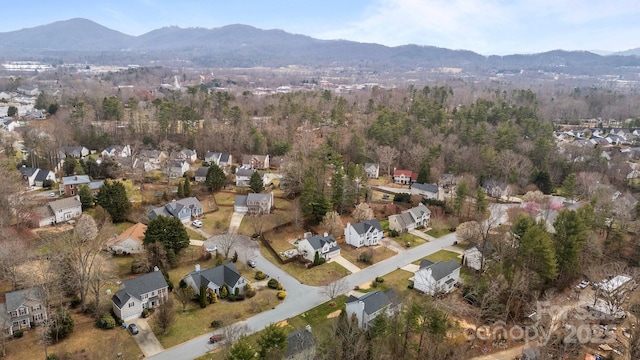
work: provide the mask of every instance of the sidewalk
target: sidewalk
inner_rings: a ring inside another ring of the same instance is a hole
[[[338,256],[333,258],[330,260],[336,262],[352,273],[356,273],[362,270],[341,256]]]

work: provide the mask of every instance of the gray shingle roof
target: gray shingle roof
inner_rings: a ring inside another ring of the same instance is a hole
[[[38,168],[26,167],[20,167],[18,170],[23,174],[29,177],[31,177],[37,170],[38,172]]]
[[[382,231],[382,227],[378,220],[376,219],[371,219],[355,224],[351,225],[359,235],[362,235],[367,233],[373,230],[373,229],[377,229],[378,231]]]
[[[88,175],[73,175],[75,176],[71,176],[63,177],[62,182],[65,185],[86,184],[90,183],[90,179]]]
[[[202,167],[198,168],[195,174],[195,177],[206,177],[208,173],[209,168],[207,167]]]
[[[70,198],[65,198],[49,202],[49,206],[54,213],[60,210],[68,209],[74,207],[81,206],[81,203],[78,198],[74,197],[68,197]]]
[[[198,288],[203,285],[207,287],[210,282],[220,287],[223,285],[234,286],[241,277],[237,269],[233,263],[227,263],[216,267],[204,270],[190,272],[188,276],[191,276]]]
[[[230,154],[223,153],[220,158],[220,162],[225,162],[225,163],[229,161],[230,155]]]
[[[7,312],[15,311],[26,302],[30,300],[38,302],[42,302],[41,289],[36,287],[15,291],[10,292],[5,294],[6,306]]]
[[[432,273],[432,277],[437,281],[452,273],[456,269],[461,267],[460,263],[456,260],[450,260],[446,262],[441,262],[433,263],[425,259],[421,262],[420,266],[420,270],[431,267]]]
[[[250,177],[256,170],[248,168],[238,168],[236,171],[236,176],[243,176]]]
[[[50,172],[49,171],[49,170],[38,169],[38,171],[35,178],[35,181],[45,181]]]
[[[437,184],[427,184],[417,183],[413,183],[410,188],[413,188],[424,191],[432,193],[438,193],[438,189],[439,189]]]
[[[425,214],[430,214],[430,210],[423,204],[421,203],[417,206],[407,210],[407,212],[411,214],[414,218],[414,222]]]
[[[168,287],[167,283],[163,275],[160,271],[154,271],[123,282],[124,288],[120,290],[112,297],[112,301],[120,308],[127,303],[129,299],[133,297],[139,299],[141,298],[141,295],[167,287]]]
[[[347,303],[355,301],[362,301],[364,304],[364,311],[368,314],[372,314],[387,306],[391,305],[391,301],[385,292],[378,290],[373,292],[368,293],[358,298],[351,296],[347,299]]]
[[[329,235],[325,237],[321,235],[317,234],[307,239],[310,244],[313,248],[315,250],[323,249],[321,248],[327,243],[329,243],[336,242],[335,238],[331,235]]]
[[[312,333],[309,331],[304,329],[300,329],[291,333],[287,336],[287,348],[285,358],[289,358],[301,352],[314,347],[315,345],[315,340]]]

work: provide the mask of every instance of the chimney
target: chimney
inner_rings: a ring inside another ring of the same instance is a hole
[[[306,332],[307,330],[310,334],[311,332],[311,325],[307,325],[305,326]]]
[[[196,272],[200,272],[200,264],[195,264],[195,270]]]
[[[324,232],[324,237],[327,237],[328,235],[328,233],[326,232]]]

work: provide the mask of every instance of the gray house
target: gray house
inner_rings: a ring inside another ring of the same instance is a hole
[[[182,222],[186,222],[194,218],[200,217],[203,213],[203,207],[196,197],[190,197],[178,200],[174,200],[162,207],[155,208],[150,211],[149,216],[150,219],[154,219],[160,216],[175,217],[179,218]]]
[[[35,287],[22,290],[9,292],[5,294],[6,303],[0,303],[0,320],[6,327],[9,335],[13,335],[15,331],[27,328],[31,328],[32,324],[39,324],[47,319],[47,315],[42,294],[40,288]]]
[[[157,270],[123,282],[123,288],[116,293],[112,298],[112,307],[116,316],[125,321],[140,317],[144,309],[151,309],[159,306],[168,298],[168,285],[163,275],[160,271]]]
[[[424,198],[433,199],[438,199],[439,190],[439,186],[437,184],[419,183],[411,183],[410,189],[412,195],[418,195]]]
[[[274,203],[273,192],[265,194],[259,193],[250,193],[246,195],[236,195],[235,200],[234,207],[234,211],[242,213],[255,214],[270,214]]]
[[[287,350],[284,359],[289,360],[314,360],[316,351],[315,340],[311,331],[311,326],[307,325],[305,329],[301,329],[290,333],[287,337]]]
[[[390,289],[384,292],[379,290],[365,294],[358,298],[357,298],[352,295],[346,300],[346,312],[349,317],[355,315],[358,320],[358,325],[361,329],[368,330],[374,319],[379,315],[386,314],[389,316],[393,315],[398,309],[400,305],[397,295],[393,289]]]
[[[314,235],[298,241],[298,251],[304,258],[310,261],[315,261],[315,254],[317,253],[319,257],[327,260],[340,255],[340,247],[335,238],[331,235],[324,233],[324,235]]]
[[[215,292],[219,297],[222,286],[226,286],[229,294],[235,294],[236,290],[240,294],[244,294],[245,286],[250,283],[248,280],[241,276],[233,262],[221,265],[216,267],[204,270],[200,270],[200,265],[196,264],[195,270],[191,272],[183,279],[185,283],[193,289],[195,294],[199,295],[201,286],[204,286],[209,291]]]
[[[379,164],[377,163],[365,163],[364,165],[364,169],[368,177],[368,178],[372,178],[377,179],[379,176]]]
[[[241,187],[247,187],[249,186],[249,182],[251,177],[256,170],[249,168],[245,167],[241,167],[236,169],[235,178],[236,176],[236,186]]]

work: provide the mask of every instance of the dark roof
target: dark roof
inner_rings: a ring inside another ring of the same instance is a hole
[[[202,208],[202,206],[198,199],[193,197],[186,198],[172,201],[166,204],[165,206],[151,209],[151,213],[155,215],[155,217],[160,216],[177,216],[180,211],[185,207],[194,208]]]
[[[36,175],[35,180],[36,181],[42,181],[46,180],[48,175],[49,175],[50,171],[41,169],[37,169],[39,170]]]
[[[336,242],[335,238],[331,235],[324,236],[317,234],[307,239],[310,244],[313,248],[315,250],[321,249],[326,243],[331,243]]]
[[[411,184],[411,188],[413,188],[424,191],[432,193],[438,193],[438,189],[439,189],[437,184],[428,184],[418,183],[415,183]]]
[[[256,171],[255,169],[247,168],[239,167],[241,168],[237,168],[236,172],[236,176],[250,176]]]
[[[82,205],[80,201],[77,197],[68,197],[70,198],[65,198],[49,202],[49,207],[51,208],[54,213],[59,211],[62,210],[80,206]]]
[[[229,162],[230,154],[227,153],[223,153],[220,158],[220,162]]]
[[[41,289],[36,287],[5,293],[6,307],[7,312],[14,311],[23,305],[29,300],[37,302],[42,302],[42,296]]]
[[[220,287],[225,284],[229,286],[233,286],[237,283],[241,276],[234,264],[232,262],[226,264],[220,265],[216,267],[204,270],[190,272],[188,276],[191,276],[198,288],[203,285],[207,286],[210,282]]]
[[[288,358],[308,349],[315,347],[315,340],[310,330],[301,329],[290,333],[287,337],[287,348],[285,358]]]
[[[123,283],[124,287],[120,290],[112,297],[112,301],[120,308],[127,303],[129,299],[133,297],[139,299],[141,298],[141,295],[164,288],[168,287],[167,283],[163,275],[160,271],[154,271],[135,278],[127,280]]]
[[[355,301],[362,301],[364,304],[364,311],[368,314],[372,314],[376,312],[385,307],[390,306],[391,302],[389,298],[385,292],[378,290],[373,292],[368,293],[356,299],[355,297],[351,296],[347,299],[347,303]]]
[[[198,168],[195,174],[196,177],[206,177],[208,173],[209,168],[207,167],[202,167]]]
[[[29,177],[30,177],[39,170],[37,169],[39,168],[25,167],[20,167],[18,170],[23,174]]]
[[[373,230],[371,229],[377,229],[378,231],[382,231],[382,227],[378,220],[376,219],[371,219],[355,224],[351,225],[359,235],[363,235]]]
[[[427,268],[431,268],[432,272],[432,277],[437,281],[452,273],[456,269],[461,267],[459,262],[456,260],[450,260],[446,262],[442,262],[432,263],[428,260],[424,259],[420,265],[420,270]]]

